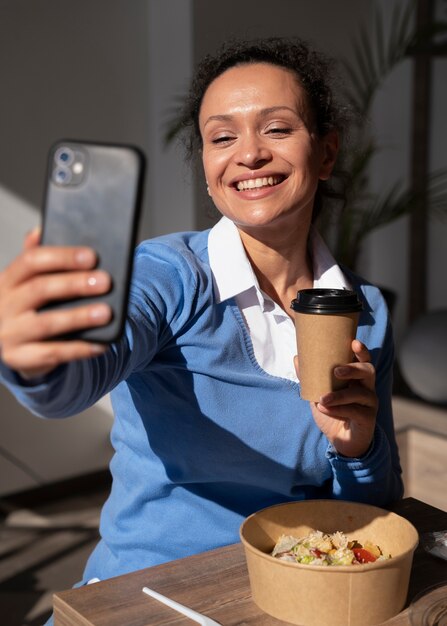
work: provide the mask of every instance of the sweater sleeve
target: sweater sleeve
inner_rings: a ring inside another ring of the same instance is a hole
[[[394,346],[391,325],[387,318],[385,336],[375,365],[376,369],[376,390],[379,401],[378,412],[374,437],[371,447],[365,455],[359,458],[347,458],[337,454],[334,448],[330,445],[327,451],[327,457],[332,467],[333,473],[333,497],[340,499],[351,500],[370,503],[379,506],[385,506],[401,498],[403,494],[402,470],[400,464],[398,449],[395,437],[391,402],[394,358]]]

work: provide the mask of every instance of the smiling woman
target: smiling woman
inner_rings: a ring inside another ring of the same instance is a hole
[[[304,89],[291,70],[266,63],[251,63],[230,68],[212,81],[203,97],[199,115],[199,123],[203,146],[203,165],[210,195],[219,211],[236,225],[247,253],[254,264],[261,283],[264,273],[255,257],[259,252],[260,241],[268,251],[292,244],[296,252],[289,259],[289,272],[296,277],[282,297],[282,304],[286,310],[298,288],[312,287],[312,273],[306,243],[313,212],[314,199],[319,180],[328,180],[337,156],[338,136],[334,129],[320,138],[317,133],[314,116]]]
[[[313,498],[336,498],[386,505],[402,496],[402,481],[391,408],[393,346],[387,310],[379,290],[338,265],[311,223],[330,184],[342,125],[327,81],[329,65],[299,40],[271,39],[228,46],[199,65],[186,112],[189,145],[201,157],[211,197],[223,217],[211,230],[171,234],[143,242],[136,250],[125,336],[109,347],[56,339],[54,328],[79,328],[88,318],[88,308],[37,311],[36,304],[66,297],[79,285],[79,297],[94,275],[95,255],[92,250],[39,246],[37,232],[28,237],[24,251],[0,276],[1,378],[18,399],[36,413],[49,417],[63,417],[82,411],[110,390],[115,416],[112,437],[115,453],[111,466],[113,485],[101,517],[101,540],[87,563],[82,583],[94,578],[102,579],[238,541],[239,526],[246,515],[276,503]],[[363,304],[356,340],[352,341],[352,361],[336,368],[335,374],[346,386],[311,403],[301,397],[294,325],[290,305],[299,288],[354,289]],[[106,288],[97,286],[99,299]]]

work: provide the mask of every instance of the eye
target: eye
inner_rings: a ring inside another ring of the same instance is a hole
[[[234,141],[234,137],[229,135],[223,135],[212,139],[212,143],[215,144],[223,144],[231,142],[233,139]]]
[[[289,135],[293,132],[293,128],[283,127],[272,127],[274,128],[270,128],[267,130],[267,134],[280,135]]]

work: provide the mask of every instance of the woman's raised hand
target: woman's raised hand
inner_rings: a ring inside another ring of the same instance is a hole
[[[365,345],[355,339],[352,343],[352,349],[357,361],[335,369],[334,373],[336,377],[347,382],[348,386],[341,390],[331,392],[324,395],[319,402],[311,403],[311,407],[314,419],[320,429],[340,454],[349,457],[358,457],[366,453],[372,441],[374,434],[378,404],[378,400],[375,390],[375,369],[370,360],[370,355]]]
[[[96,259],[94,251],[88,248],[76,247],[39,246],[40,230],[36,229],[26,237],[23,252],[0,275],[0,357],[6,365],[26,378],[30,378],[46,374],[59,365],[68,361],[96,356],[106,350],[105,346],[78,340],[58,340],[59,335],[94,326],[100,326],[109,322],[112,314],[109,306],[101,302],[64,309],[40,311],[39,309],[50,302],[103,294],[110,290],[111,280],[107,273],[95,269]]]

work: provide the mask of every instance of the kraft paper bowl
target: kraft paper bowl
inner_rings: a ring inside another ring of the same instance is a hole
[[[335,500],[310,500],[277,505],[261,510],[248,517],[240,527],[240,536],[245,552],[253,601],[264,611],[276,618],[301,626],[370,626],[379,624],[400,612],[405,606],[414,551],[418,543],[418,534],[413,525],[401,516],[374,506]],[[361,543],[371,542],[378,545],[384,554],[390,554],[393,558],[362,565],[338,566],[327,567],[297,564],[273,558],[270,554],[279,537],[283,534],[299,537],[307,534],[312,530],[320,530],[327,533],[342,531],[352,540],[356,539]]]

